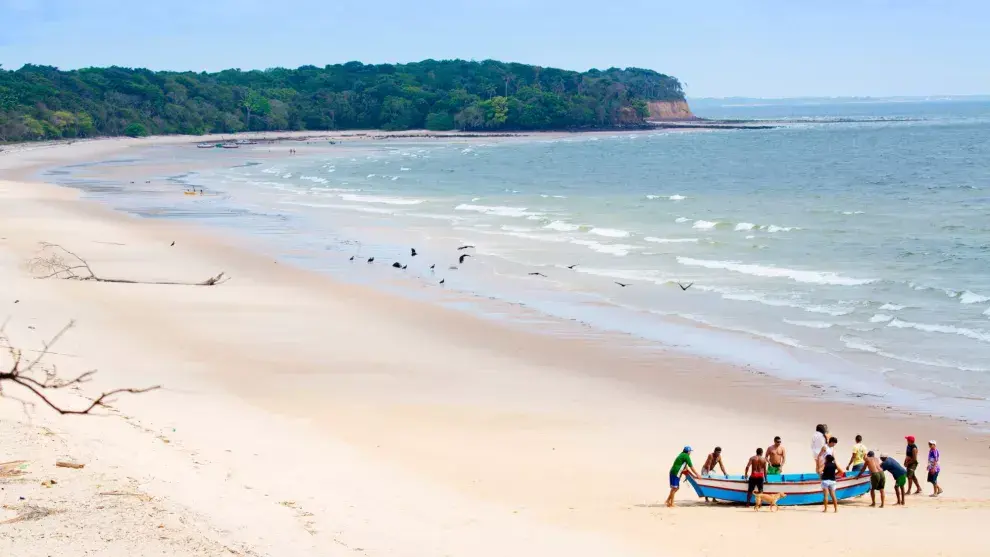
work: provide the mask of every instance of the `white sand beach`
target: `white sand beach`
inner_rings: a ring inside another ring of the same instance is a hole
[[[842,555],[881,552],[902,557],[987,555],[979,529],[990,520],[990,437],[957,422],[884,408],[825,401],[812,388],[769,378],[761,373],[653,348],[624,335],[592,334],[575,324],[559,323],[547,334],[351,284],[273,260],[241,237],[174,221],[140,219],[80,198],[75,190],[23,180],[42,167],[90,161],[134,148],[215,139],[147,137],[6,148],[0,155],[0,318],[12,343],[30,357],[70,321],[76,322],[45,358],[66,378],[96,369],[93,381],[52,398],[74,409],[108,388],[162,386],[142,395],[122,394],[92,416],[60,416],[14,385],[5,385],[0,404],[0,462],[25,461],[16,475],[0,476],[0,555],[201,556],[523,556]],[[906,434],[940,442],[944,496],[909,495],[906,508],[869,509],[869,496],[841,503],[838,514],[822,515],[820,506],[783,508],[776,514],[702,502],[685,485],[674,509],[664,508],[668,469],[683,445],[692,444],[696,470],[713,446],[722,445],[729,473],[741,474],[748,456],[780,434],[789,452],[789,471],[811,471],[809,443],[815,424],[825,422],[838,437],[841,464],[847,460],[854,434],[901,459]],[[56,243],[84,257],[99,276],[142,281],[202,281],[223,271],[231,280],[213,287],[39,279],[29,264],[43,242]],[[69,457],[85,468],[56,468],[55,461]],[[12,362],[4,348],[0,372]]]

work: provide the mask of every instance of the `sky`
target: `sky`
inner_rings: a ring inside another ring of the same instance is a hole
[[[522,0],[361,0],[0,0],[0,66],[13,70],[28,62],[67,68],[113,65],[168,70],[214,71],[229,68],[254,69],[330,64],[356,60],[368,63],[396,63],[428,59],[497,59],[577,70],[633,66],[653,69],[679,78],[691,97],[752,97],[954,95],[990,94],[990,0],[787,0],[594,1]]]

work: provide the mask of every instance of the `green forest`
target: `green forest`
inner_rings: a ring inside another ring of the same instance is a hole
[[[634,68],[579,72],[499,61],[428,60],[416,63],[367,65],[359,62],[332,65],[245,71],[234,69],[213,73],[173,72],[115,67],[62,71],[52,66],[28,65],[16,70],[0,69],[0,142],[121,135],[230,133],[244,131],[375,129],[394,130],[419,129],[476,131],[559,130],[642,126],[649,113],[648,101],[682,100],[684,95],[678,79],[650,70]]]

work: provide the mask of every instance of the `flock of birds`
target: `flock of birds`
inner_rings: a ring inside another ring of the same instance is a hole
[[[473,256],[468,253],[461,253],[458,257],[458,264],[463,265],[466,259]],[[407,269],[408,265],[397,261],[392,263],[391,267],[402,270]],[[683,284],[679,282],[675,282],[684,291],[688,290],[694,283]],[[541,272],[529,272],[528,276],[535,276],[545,278],[549,278]],[[462,251],[476,248],[472,245],[462,245],[456,249]],[[632,283],[625,283],[614,281],[615,284],[623,288],[630,286]],[[418,251],[414,248],[410,248],[410,257],[417,257]],[[367,257],[366,262],[370,264],[374,263],[375,257]],[[572,270],[579,266],[579,264],[567,265],[567,269]],[[349,261],[354,261],[361,256],[352,254]],[[436,264],[431,264],[429,268],[430,272],[435,272]],[[441,278],[438,284],[442,286],[445,284],[445,278]],[[458,269],[456,265],[452,265],[447,269],[452,270]]]

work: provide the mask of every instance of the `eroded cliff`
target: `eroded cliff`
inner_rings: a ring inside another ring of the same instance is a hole
[[[653,121],[690,120],[696,119],[696,116],[692,113],[688,104],[685,100],[678,100],[674,101],[652,101],[648,102],[650,115],[648,119]]]

